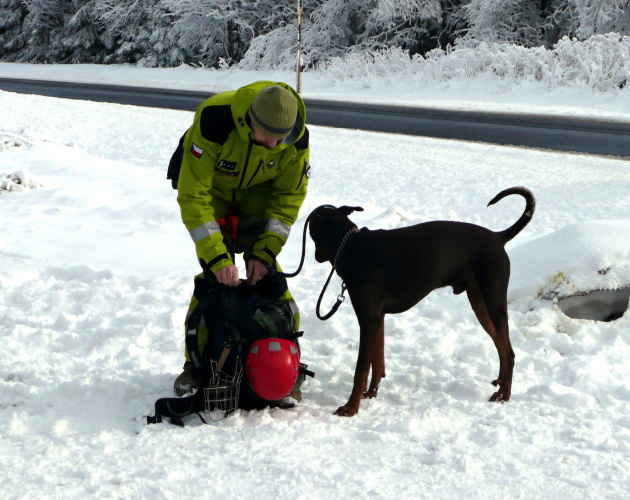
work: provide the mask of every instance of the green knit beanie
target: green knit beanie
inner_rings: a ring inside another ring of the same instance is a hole
[[[261,90],[255,97],[249,109],[249,115],[253,125],[266,136],[281,139],[287,136],[291,131],[296,121],[298,108],[297,102],[295,97],[289,90],[277,85],[272,85]]]

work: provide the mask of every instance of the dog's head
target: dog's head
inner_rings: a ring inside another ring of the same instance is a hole
[[[363,211],[363,207],[354,207],[344,206],[337,208],[330,205],[324,205],[315,209],[309,216],[309,233],[315,245],[315,258],[319,263],[329,261],[332,263],[338,248],[345,235],[356,226],[347,216],[356,211]]]

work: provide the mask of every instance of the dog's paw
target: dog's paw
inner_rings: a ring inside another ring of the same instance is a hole
[[[371,399],[377,396],[378,391],[378,387],[374,388],[376,389],[371,389],[366,392],[362,394],[362,399]]]
[[[510,399],[510,395],[506,395],[500,390],[496,392],[490,397],[489,402],[503,403],[508,401]]]
[[[340,407],[333,413],[336,415],[340,416],[351,417],[357,414],[358,412],[358,408],[354,408],[348,405],[345,405]]]

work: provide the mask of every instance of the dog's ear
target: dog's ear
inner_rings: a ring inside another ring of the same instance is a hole
[[[347,216],[354,212],[355,211],[362,211],[365,210],[361,207],[355,206],[357,207],[343,206],[338,209],[341,213],[342,213]]]

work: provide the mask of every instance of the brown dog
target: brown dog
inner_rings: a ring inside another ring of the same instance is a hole
[[[315,257],[318,262],[329,261],[346,284],[360,327],[360,342],[352,392],[347,403],[336,411],[337,415],[352,416],[358,412],[361,398],[372,398],[376,396],[381,378],[385,376],[384,337],[384,315],[405,312],[434,290],[441,287],[451,286],[455,295],[466,291],[473,310],[482,326],[491,337],[498,352],[500,365],[498,378],[491,383],[499,388],[491,397],[489,401],[504,402],[510,399],[515,356],[509,338],[507,303],[507,293],[510,271],[510,262],[503,246],[528,224],[534,212],[535,200],[531,192],[522,186],[501,191],[488,205],[492,205],[508,195],[519,194],[526,199],[525,211],[514,225],[499,233],[473,224],[445,221],[435,221],[399,229],[370,231],[366,227],[360,230],[347,216],[354,211],[363,211],[361,207],[340,207],[322,206],[310,215],[310,234],[315,244]],[[365,393],[370,367],[372,372],[369,389]]]

